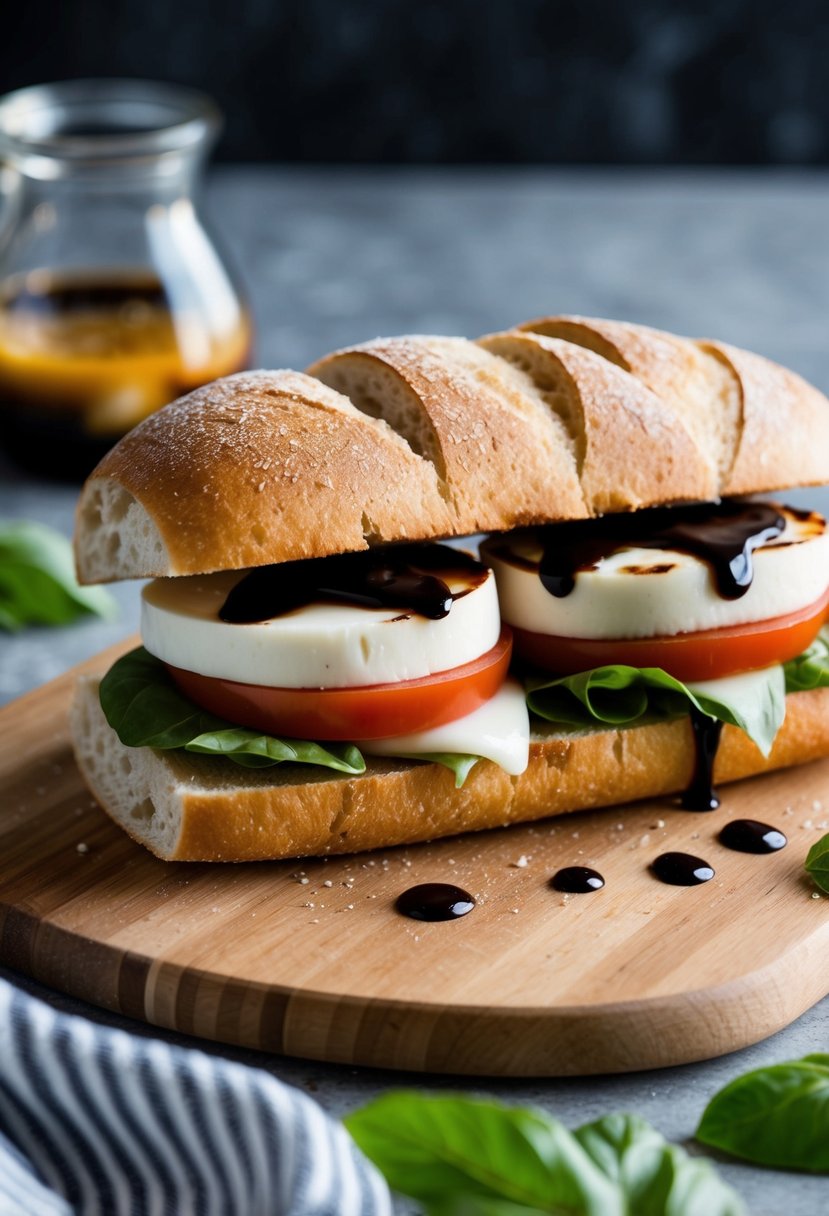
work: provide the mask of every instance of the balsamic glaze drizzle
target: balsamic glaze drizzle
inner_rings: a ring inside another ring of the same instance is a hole
[[[735,851],[753,854],[766,854],[779,851],[788,843],[787,838],[782,832],[769,825],[750,819],[737,819],[727,823],[718,836],[719,842],[726,847]]]
[[[714,877],[715,870],[704,860],[682,852],[668,852],[656,858],[650,868],[655,877],[664,883],[671,885],[684,886],[698,885],[708,881]]]
[[[681,805],[685,810],[700,811],[711,811],[719,808],[720,800],[713,786],[713,767],[723,727],[723,722],[703,713],[693,703],[690,707],[690,719],[694,737],[695,755],[693,776],[688,787],[681,796]]]
[[[229,623],[253,623],[265,621],[316,602],[334,602],[363,607],[399,609],[437,620],[447,616],[454,601],[485,581],[487,568],[464,552],[438,544],[424,543],[391,546],[369,551],[290,561],[252,570],[233,587],[219,612],[220,619]],[[466,587],[453,593],[444,578],[461,579]]]
[[[395,902],[396,911],[415,920],[433,922],[457,919],[469,913],[475,906],[475,898],[464,890],[451,884],[435,883],[427,883],[412,887],[401,894]]]
[[[736,599],[746,594],[753,580],[752,551],[781,535],[785,527],[785,518],[771,504],[726,500],[717,504],[705,503],[608,515],[599,520],[570,521],[541,531],[545,541],[538,574],[547,592],[563,598],[574,589],[577,571],[590,568],[622,547],[633,547],[674,550],[691,554],[708,563],[713,572],[718,592],[723,599]]]
[[[595,870],[589,867],[576,865],[560,869],[550,880],[550,886],[557,891],[569,893],[586,893],[601,889],[606,884],[603,876]]]

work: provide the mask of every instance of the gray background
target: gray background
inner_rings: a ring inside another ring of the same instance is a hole
[[[475,335],[546,312],[561,311],[629,318],[681,332],[717,336],[777,358],[829,390],[829,181],[824,176],[762,171],[719,173],[610,173],[606,172],[369,170],[352,172],[223,169],[213,175],[209,198],[211,214],[248,285],[258,323],[258,363],[299,367],[334,346],[382,333],[426,331]],[[708,1097],[727,1080],[755,1065],[828,1049],[829,1002],[824,1002],[788,1030],[755,1047],[711,1063],[624,1077],[558,1081],[454,1081],[290,1061],[216,1046],[208,1049],[255,1062],[310,1091],[329,1110],[340,1115],[389,1085],[456,1088],[499,1095],[510,1102],[537,1102],[572,1125],[613,1109],[637,1111],[675,1141],[688,1141]],[[136,588],[116,587],[122,617],[114,624],[84,623],[59,631],[28,630],[15,637],[0,637],[0,699],[13,697],[136,628]],[[813,1216],[827,1209],[826,1181],[723,1163],[722,1169],[757,1215]],[[76,490],[20,479],[6,467],[0,469],[0,515],[39,518],[69,533]],[[827,491],[805,491],[794,497],[829,508]],[[78,1008],[77,1003],[49,994],[61,1007]]]

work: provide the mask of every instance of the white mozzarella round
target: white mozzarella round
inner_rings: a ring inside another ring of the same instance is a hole
[[[445,753],[479,756],[491,760],[512,775],[518,775],[526,769],[529,756],[529,718],[524,690],[516,680],[510,678],[490,700],[465,717],[429,730],[381,740],[358,741],[357,745],[364,754],[386,756],[414,756]]]
[[[465,592],[455,599],[446,618],[431,620],[399,609],[371,608],[319,602],[258,624],[224,623],[217,615],[232,587],[246,574],[246,570],[201,576],[162,578],[149,583],[142,592],[141,631],[145,648],[162,661],[191,672],[244,683],[287,688],[326,688],[357,687],[415,679],[469,663],[489,650],[498,642],[501,626],[495,580],[490,571],[482,583],[469,589],[469,584],[451,576],[444,578],[452,592]]]
[[[621,548],[589,569],[579,570],[571,594],[558,598],[546,591],[537,574],[542,550],[531,528],[497,540],[499,547],[505,540],[521,564],[514,564],[487,547],[485,559],[495,571],[503,620],[524,630],[556,636],[593,639],[666,636],[761,621],[797,611],[819,601],[829,587],[829,531],[821,516],[781,509],[787,524],[781,536],[753,553],[754,580],[746,593],[736,600],[719,596],[710,565],[697,557],[670,549]]]

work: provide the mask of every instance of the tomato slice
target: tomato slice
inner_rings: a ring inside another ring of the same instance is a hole
[[[827,617],[828,591],[819,601],[796,612],[767,620],[709,630],[667,636],[629,639],[589,639],[555,636],[513,628],[516,656],[554,675],[570,675],[604,665],[623,664],[638,667],[660,667],[681,681],[701,681],[719,678],[787,661],[803,652],[815,638]]]
[[[505,625],[494,648],[470,663],[414,680],[352,688],[316,689],[295,689],[266,687],[204,676],[167,665],[169,672],[180,690],[196,704],[228,721],[275,735],[319,741],[387,738],[426,730],[468,715],[490,699],[499,690],[507,675],[512,649],[512,633]]]

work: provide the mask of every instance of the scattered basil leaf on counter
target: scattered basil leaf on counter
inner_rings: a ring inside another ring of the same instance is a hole
[[[819,888],[829,893],[829,834],[826,834],[810,848],[805,861],[805,868]]]
[[[365,771],[365,761],[357,748],[349,744],[322,745],[308,741],[281,739],[238,727],[200,709],[178,691],[161,662],[140,647],[119,659],[101,680],[100,701],[107,720],[125,746],[136,747],[146,746],[164,750],[180,748],[202,754],[220,755],[246,767],[267,767],[284,762],[313,764],[354,775]]]
[[[638,1216],[740,1216],[744,1209],[736,1193],[720,1179],[710,1161],[689,1156],[683,1149],[666,1142],[659,1132],[639,1116],[619,1113],[606,1116],[575,1131],[575,1137],[600,1169],[619,1186],[624,1196],[625,1212]]]
[[[385,1094],[345,1119],[346,1127],[364,1154],[380,1169],[393,1189],[417,1199],[429,1214],[459,1216],[463,1213],[491,1216],[525,1216],[540,1212],[550,1216],[626,1216],[620,1188],[604,1174],[565,1126],[540,1111],[506,1107],[495,1102],[459,1097],[431,1097],[412,1091],[397,1091]]]
[[[72,551],[69,541],[59,533],[39,523],[24,521],[0,522],[0,628],[14,632],[29,624],[48,625],[64,625],[87,613],[109,618],[115,615],[115,604],[111,596],[101,587],[80,587],[76,581]]]
[[[818,1173],[829,1172],[829,1054],[813,1054],[800,1060],[759,1068],[733,1080],[713,1097],[703,1115],[695,1136],[703,1143],[759,1165]]]
[[[628,726],[640,719],[665,720],[687,713],[692,704],[708,715],[741,728],[767,756],[785,715],[785,679],[782,667],[777,665],[735,677],[685,685],[659,668],[637,668],[624,665],[608,665],[573,675],[550,680],[543,676],[528,681],[528,706],[532,712],[547,720],[577,727]]]
[[[829,629],[824,629],[804,653],[784,664],[787,691],[800,691],[829,686]]]

